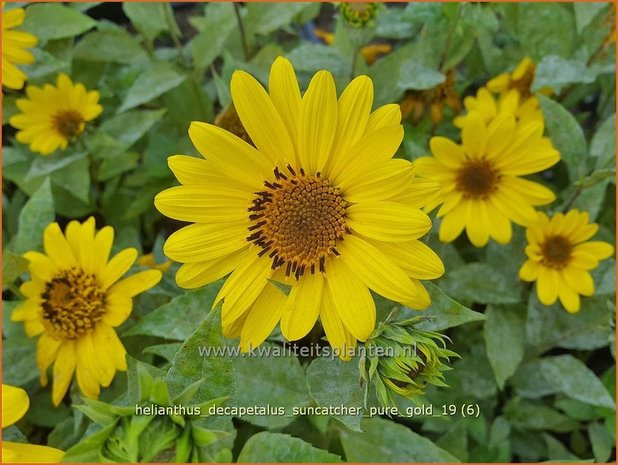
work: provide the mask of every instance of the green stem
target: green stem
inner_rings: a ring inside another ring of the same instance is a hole
[[[453,21],[449,28],[445,46],[443,50],[438,68],[442,71],[447,59],[448,53],[450,51],[451,45],[456,28],[460,19],[463,6],[462,4],[458,4],[457,12],[456,16]]]
[[[240,5],[235,2],[234,5],[234,10],[236,17],[239,29],[241,40],[243,47],[245,58],[245,60],[249,60],[250,56],[250,51],[244,26],[241,15]]]
[[[165,20],[171,36],[173,42],[178,52],[181,61],[184,65],[188,65],[185,61],[182,44],[178,37],[174,31],[174,22],[172,16],[173,11],[171,7],[167,8],[163,8],[164,12]]]

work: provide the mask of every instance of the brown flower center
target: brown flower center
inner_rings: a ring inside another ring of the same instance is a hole
[[[551,236],[545,240],[545,241],[541,246],[541,250],[543,257],[542,263],[546,266],[557,269],[565,267],[569,262],[573,248],[573,244],[566,238],[562,236]]]
[[[82,116],[79,112],[72,110],[67,110],[59,112],[53,116],[53,124],[56,131],[68,139],[74,137],[83,131],[84,120]]]
[[[42,296],[42,307],[44,324],[52,336],[65,339],[75,339],[91,331],[95,325],[102,317],[105,311],[105,292],[100,287],[94,275],[84,273],[81,269],[75,269],[65,270],[48,282]]]
[[[274,169],[275,181],[265,181],[266,190],[255,193],[256,197],[249,209],[250,214],[249,218],[253,223],[248,229],[252,232],[246,239],[262,248],[260,255],[268,254],[273,260],[272,269],[285,265],[286,275],[294,274],[297,280],[309,269],[314,274],[316,270],[324,271],[325,260],[328,255],[339,255],[335,245],[349,232],[345,219],[347,203],[340,193],[338,188],[331,186],[329,181],[321,177],[320,173],[313,175],[306,175],[303,169],[298,173],[288,164],[289,175],[280,172],[278,168]]]
[[[456,188],[464,194],[464,197],[471,198],[479,198],[486,199],[492,193],[496,191],[501,175],[490,162],[481,158],[480,160],[470,160],[464,163],[457,174],[456,179]]]

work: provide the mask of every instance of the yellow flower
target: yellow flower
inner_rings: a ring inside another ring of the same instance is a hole
[[[38,42],[36,37],[30,33],[19,31],[10,30],[19,26],[23,23],[25,16],[25,10],[22,8],[16,8],[2,13],[2,85],[11,89],[21,89],[27,79],[27,75],[16,66],[16,64],[30,64],[34,62],[34,56],[25,49],[34,47]],[[1,6],[4,10],[4,1]]]
[[[443,118],[444,107],[447,106],[457,113],[461,111],[461,102],[458,94],[455,88],[455,69],[450,69],[445,74],[446,78],[443,83],[431,89],[423,90],[411,90],[407,92],[401,104],[401,109],[404,120],[410,113],[414,123],[418,123],[424,116],[427,105],[429,106],[430,118],[434,124],[438,124]]]
[[[536,213],[533,207],[550,203],[556,198],[551,190],[539,184],[519,177],[545,170],[559,161],[559,153],[554,148],[550,140],[542,136],[544,127],[541,122],[516,123],[512,114],[501,113],[486,126],[480,113],[472,112],[467,116],[462,132],[462,144],[457,144],[444,137],[434,137],[429,141],[433,157],[420,157],[416,162],[419,174],[438,181],[443,187],[441,198],[443,202],[437,216],[442,218],[439,231],[440,240],[450,242],[457,238],[465,228],[469,239],[477,248],[486,245],[490,237],[503,244],[510,242],[512,232],[511,221],[521,225],[526,225],[536,221]]]
[[[114,329],[125,321],[132,311],[132,297],[154,286],[161,279],[161,272],[157,270],[139,272],[119,281],[137,259],[137,250],[129,247],[109,259],[115,230],[108,226],[95,233],[95,220],[91,217],[82,224],[76,221],[70,221],[64,235],[57,223],[50,224],[44,231],[45,254],[33,250],[23,255],[30,261],[29,270],[32,279],[21,285],[20,291],[27,299],[13,312],[12,321],[24,321],[27,336],[38,336],[37,359],[42,385],[47,385],[47,370],[54,362],[52,399],[57,406],[64,397],[75,372],[78,385],[83,394],[90,398],[97,398],[101,387],[109,386],[117,370],[126,370],[125,350]]]
[[[11,117],[9,121],[11,125],[19,130],[16,136],[18,142],[30,145],[30,149],[43,155],[49,155],[58,148],[65,149],[70,140],[83,132],[86,122],[95,119],[104,109],[98,104],[99,92],[86,90],[83,84],[79,83],[74,85],[69,77],[65,74],[60,74],[57,80],[57,86],[47,84],[42,88],[31,85],[27,86],[26,91],[28,98],[19,99],[15,102],[21,113]]]
[[[512,72],[508,73],[502,73],[488,81],[486,86],[492,93],[505,93],[511,90],[516,90],[524,100],[532,96],[531,88],[535,75],[536,66],[530,58],[524,57]]]
[[[136,263],[139,265],[148,267],[159,270],[163,273],[167,272],[173,263],[169,260],[162,263],[157,263],[153,253],[149,253],[141,256],[137,259]]]
[[[520,95],[516,90],[510,90],[501,94],[497,97],[491,94],[485,87],[481,87],[477,92],[476,96],[468,96],[464,98],[464,105],[468,113],[473,112],[478,112],[482,117],[485,124],[489,124],[498,114],[505,113],[513,114],[517,121],[526,122],[536,121],[544,123],[543,115],[538,103],[538,100],[534,97],[523,100]],[[463,128],[467,115],[456,116],[453,122],[456,127]]]
[[[598,224],[590,223],[588,213],[572,209],[567,214],[557,213],[550,219],[545,213],[539,212],[537,221],[526,229],[528,244],[525,251],[528,258],[519,271],[520,278],[529,282],[536,281],[536,291],[541,304],[548,305],[555,303],[558,298],[566,310],[572,314],[580,310],[580,295],[589,296],[594,295],[594,283],[589,271],[597,267],[600,261],[611,256],[614,251],[613,245],[605,242],[588,240],[598,232]]]
[[[65,453],[61,450],[46,446],[18,443],[6,441],[2,441],[2,455],[3,463],[59,463]],[[23,389],[8,385],[2,384],[2,429],[12,425],[25,415],[29,407],[29,399],[27,394]]]
[[[320,316],[328,339],[334,348],[350,347],[369,338],[375,323],[375,305],[368,288],[386,297],[418,309],[428,307],[431,299],[419,279],[435,279],[444,273],[440,258],[419,239],[432,227],[429,217],[421,211],[427,193],[433,193],[440,187],[430,182],[416,183],[411,162],[392,158],[404,137],[398,105],[386,105],[371,113],[374,86],[366,75],[353,80],[338,99],[332,74],[321,70],[314,77],[302,98],[292,65],[280,56],[271,67],[268,93],[253,77],[242,71],[235,71],[230,88],[237,113],[256,147],[211,124],[193,122],[188,135],[205,159],[173,155],[168,163],[182,185],[159,193],[154,202],[160,212],[174,219],[195,223],[174,233],[165,243],[164,252],[173,260],[183,263],[175,279],[182,288],[199,288],[231,273],[214,302],[222,304],[223,333],[228,337],[239,337],[242,350],[260,345],[279,322],[285,339],[298,340],[307,334]],[[288,296],[275,281],[291,287]]]

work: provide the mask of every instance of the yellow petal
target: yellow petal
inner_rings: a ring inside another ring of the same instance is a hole
[[[223,129],[208,123],[192,122],[189,128],[189,136],[197,150],[223,174],[246,187],[250,192],[262,187],[263,181],[272,174],[272,164],[259,152],[245,141]],[[257,140],[250,134],[254,142]]]
[[[244,262],[229,276],[216,297],[213,306],[217,305],[223,299],[222,316],[222,324],[227,325],[242,315],[254,302],[268,282],[268,279],[272,276],[271,261],[268,257],[258,257],[257,248],[251,248],[252,253],[249,252]]]
[[[138,253],[136,249],[132,248],[127,248],[115,255],[106,265],[99,275],[99,281],[102,288],[107,289],[128,271],[134,263],[137,258]]]
[[[338,102],[338,115],[337,130],[332,150],[333,156],[333,160],[337,158],[339,153],[355,143],[360,139],[365,132],[373,101],[373,86],[371,80],[366,76],[358,76],[348,85],[341,95]]]
[[[301,97],[299,86],[292,64],[286,59],[280,56],[274,61],[270,71],[269,82],[269,92],[271,100],[279,114],[288,131],[292,143],[297,151],[298,127],[298,123],[300,111]],[[290,153],[285,157],[290,162],[294,162],[295,158],[294,153]]]
[[[400,302],[413,300],[416,293],[411,280],[401,268],[393,263],[386,255],[367,242],[353,235],[348,235],[338,247],[341,254],[340,261],[344,262],[364,284],[379,294],[389,299]]]
[[[564,283],[573,289],[578,293],[587,296],[593,296],[595,287],[593,280],[589,272],[572,266],[568,266],[560,271],[560,275]]]
[[[431,248],[421,241],[415,240],[414,241],[391,243],[376,241],[368,241],[407,273],[411,277],[418,279],[436,279],[442,276],[445,271],[444,266],[441,259]]]
[[[61,340],[52,337],[46,333],[43,333],[37,342],[36,362],[40,372],[40,379],[43,386],[47,385],[48,380],[47,375],[47,371],[56,358],[57,354],[62,342]]]
[[[87,397],[95,399],[99,397],[100,389],[98,378],[99,378],[96,367],[98,360],[97,349],[102,351],[102,348],[95,349],[94,341],[91,334],[86,334],[77,340],[76,347],[77,364],[76,365],[76,379],[81,392]]]
[[[519,271],[519,275],[520,279],[525,280],[523,281],[531,282],[535,281],[538,277],[540,267],[539,263],[533,260],[527,259],[521,267]]]
[[[337,130],[337,123],[338,115],[336,89],[332,75],[326,71],[319,71],[312,79],[301,103],[299,119],[299,144],[298,149],[299,165],[312,174],[322,171],[330,155]]]
[[[253,304],[251,308],[247,313],[247,317],[242,327],[240,347],[243,352],[249,351],[263,343],[272,332],[282,315],[283,309],[286,304],[286,296],[274,285],[269,283],[264,288]]]
[[[213,184],[220,185],[227,185],[238,189],[242,189],[242,184],[234,185],[235,178],[228,177],[218,171],[215,165],[208,160],[201,158],[183,155],[173,155],[168,158],[168,165],[179,182],[184,185],[209,185]]]
[[[44,229],[44,246],[46,254],[54,261],[59,268],[69,268],[75,265],[75,258],[71,248],[57,223],[51,223]]]
[[[61,450],[46,446],[28,444],[3,441],[2,446],[2,455],[4,463],[59,463],[62,459],[65,453]]]
[[[591,241],[576,245],[574,250],[579,250],[594,256],[598,260],[602,260],[612,256],[614,253],[614,247],[610,244],[606,242],[598,241]]]
[[[465,154],[462,146],[456,144],[449,139],[444,137],[439,136],[437,137],[432,137],[430,141],[430,148],[432,153],[441,164],[453,169],[458,169],[465,160]]]
[[[560,301],[566,310],[570,313],[577,313],[580,308],[580,298],[578,293],[571,287],[565,282],[563,277],[561,277],[559,290],[558,295]]]
[[[486,153],[487,136],[486,138],[487,130],[480,113],[472,112],[467,115],[461,134],[462,142],[467,155],[471,158],[475,159],[483,157]]]
[[[439,239],[443,242],[452,242],[463,232],[466,222],[467,217],[466,215],[467,207],[465,203],[460,203],[441,219],[439,230]]]
[[[169,188],[159,193],[154,200],[155,207],[164,215],[181,221],[211,223],[232,221],[232,222],[242,221],[248,217],[247,209],[250,205],[250,195],[245,192],[231,188],[223,188],[219,186],[205,185],[196,186],[190,185]]]
[[[237,70],[232,76],[230,89],[233,101],[239,117],[245,129],[262,155],[262,160],[269,161],[271,165],[284,165],[293,159],[295,150],[289,133],[275,105],[261,84],[245,71]],[[247,166],[239,168],[246,170]],[[239,162],[244,160],[239,157]],[[247,147],[251,147],[244,142]]]
[[[52,401],[55,406],[58,406],[64,397],[71,383],[76,365],[77,359],[75,351],[75,341],[71,340],[64,340],[60,347],[54,364],[53,371]]]
[[[297,284],[292,287],[282,314],[281,321],[281,330],[284,337],[291,342],[302,338],[313,328],[318,317],[322,303],[324,284],[323,275],[319,272],[314,274],[307,274],[301,277]]]
[[[538,278],[536,282],[537,294],[541,303],[545,305],[552,305],[556,301],[558,294],[559,276],[556,270],[548,268],[541,266],[543,267],[539,267]]]
[[[370,114],[365,131],[366,135],[380,128],[395,125],[400,125],[402,116],[400,105],[396,104],[388,104],[380,107]]]
[[[328,292],[332,301],[334,308],[344,325],[355,338],[361,341],[367,340],[373,331],[375,325],[376,313],[375,303],[366,285],[354,275],[341,259],[333,259],[327,264],[326,279]]]
[[[97,233],[94,240],[94,267],[97,272],[103,271],[108,261],[110,252],[112,248],[114,236],[114,231],[112,227],[106,226]]]
[[[248,219],[241,222],[236,222],[212,224],[204,224],[198,223],[187,226],[173,233],[166,241],[164,247],[164,252],[170,259],[183,263],[189,263],[213,260],[241,249],[247,245],[246,239],[249,234],[247,230],[249,224]]]
[[[120,293],[132,297],[153,287],[160,281],[162,274],[160,270],[151,269],[137,273],[119,281],[109,288],[109,293]]]
[[[10,385],[2,384],[2,429],[12,425],[25,415],[29,407],[29,399],[25,390]]]
[[[39,252],[31,251],[25,253],[23,256],[30,262],[29,269],[31,275],[35,276],[41,280],[46,282],[51,280],[60,270],[58,266],[47,256]]]
[[[320,313],[320,317],[327,339],[331,346],[335,354],[345,361],[350,360],[352,355],[350,350],[356,346],[350,343],[350,337],[352,337],[346,329],[342,322],[328,289],[325,289],[323,295],[323,305]]]
[[[225,276],[230,273],[244,262],[250,247],[247,245],[244,249],[217,259],[203,262],[189,263],[182,265],[179,269],[176,275],[176,281],[179,286],[186,289],[194,289],[211,283]]]
[[[105,323],[96,324],[95,331],[98,333],[96,339],[100,347],[104,347],[108,358],[112,361],[113,366],[116,370],[125,371],[127,370],[126,357],[126,351],[123,345],[119,339],[116,331]]]
[[[105,301],[105,312],[102,318],[103,322],[112,327],[120,326],[128,317],[131,314],[133,306],[132,298],[124,293],[116,292],[114,293],[107,293]]]
[[[347,210],[347,223],[349,227],[361,234],[373,239],[389,242],[405,242],[422,236],[431,229],[431,221],[427,215],[420,210],[393,202],[381,201],[383,202],[367,202],[351,205]]]

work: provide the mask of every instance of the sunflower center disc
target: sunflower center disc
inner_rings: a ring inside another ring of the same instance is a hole
[[[464,197],[479,198],[485,198],[497,189],[497,186],[500,176],[491,163],[486,160],[468,160],[459,171],[456,178],[456,186],[459,191],[463,192]]]
[[[59,133],[68,138],[74,137],[81,132],[84,121],[82,116],[78,112],[71,110],[58,112],[53,118],[55,128]]]
[[[255,193],[256,197],[251,208],[249,219],[254,223],[249,228],[251,235],[246,239],[262,248],[260,255],[268,254],[273,260],[272,269],[285,265],[286,275],[294,274],[297,280],[307,269],[313,273],[317,270],[324,271],[325,258],[329,255],[339,255],[336,246],[338,240],[342,240],[349,231],[345,219],[346,202],[339,192],[338,188],[331,186],[329,181],[321,177],[320,173],[313,175],[306,175],[303,169],[298,173],[288,165],[289,176],[275,168],[275,181],[265,183],[267,190]]]
[[[566,238],[562,236],[551,236],[541,245],[541,250],[544,258],[543,263],[548,266],[554,268],[562,268],[568,263],[573,247],[570,241]]]
[[[99,286],[94,275],[85,273],[81,270],[75,269],[63,271],[46,284],[45,290],[42,294],[43,302],[42,301],[43,320],[53,336],[68,339],[74,339],[92,330],[97,322],[101,319],[104,313],[105,305],[104,301],[105,293]]]

